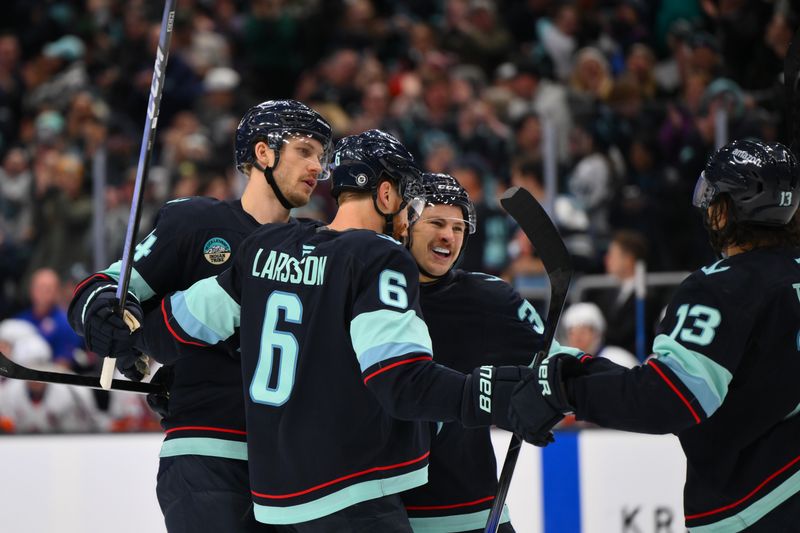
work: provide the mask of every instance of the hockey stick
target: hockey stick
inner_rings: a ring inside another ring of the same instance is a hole
[[[787,119],[787,126],[786,131],[788,147],[796,157],[800,148],[800,102],[798,102],[800,83],[800,28],[793,38],[784,60],[785,111]]]
[[[500,201],[502,206],[515,220],[534,246],[539,257],[542,261],[550,281],[550,296],[546,324],[542,339],[541,349],[536,355],[531,366],[536,367],[542,362],[549,352],[566,298],[573,272],[572,260],[556,228],[544,209],[527,190],[514,186],[504,194]],[[485,533],[496,533],[522,443],[520,438],[513,434],[498,483],[498,489],[485,529]]]
[[[97,389],[108,388],[101,386],[98,377],[92,376],[84,376],[64,373],[34,370],[17,364],[0,352],[0,377],[13,379],[87,387]],[[111,381],[111,389],[142,394],[159,393],[167,393],[166,387],[148,383],[141,383],[125,380],[115,380]]]
[[[142,195],[147,178],[160,105],[175,13],[175,0],[166,0],[162,20],[146,117],[137,168],[137,172],[120,268],[120,276],[116,292],[117,310],[132,331],[139,327],[138,321],[129,312],[125,311],[125,306],[131,274],[132,264],[131,256],[141,217]],[[104,360],[100,378],[101,387],[107,390],[111,386],[117,359],[109,357]]]

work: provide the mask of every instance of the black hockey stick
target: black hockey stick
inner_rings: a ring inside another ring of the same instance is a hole
[[[798,102],[800,83],[800,30],[798,30],[791,42],[784,60],[785,111],[787,119],[786,131],[787,139],[787,144],[795,156],[798,156],[798,150],[800,150],[800,115],[800,102]]]
[[[97,376],[84,376],[64,373],[34,370],[17,364],[0,352],[0,377],[29,381],[34,381],[87,387],[97,389],[103,389]],[[148,383],[141,383],[125,380],[115,380],[111,384],[111,389],[142,394],[159,393],[167,393],[166,387]]]
[[[514,186],[504,194],[500,201],[502,206],[516,221],[534,246],[539,257],[542,261],[550,281],[550,297],[546,322],[541,349],[535,356],[531,366],[536,367],[542,362],[549,352],[565,302],[573,272],[572,262],[565,245],[552,221],[544,209],[527,190]],[[496,533],[522,443],[519,437],[513,434],[501,473],[498,485],[498,490],[492,506],[485,530],[486,533]]]
[[[132,254],[141,216],[143,191],[147,178],[159,112],[175,12],[175,0],[166,0],[162,20],[145,123],[141,145],[133,194],[120,268],[120,276],[116,292],[118,314],[122,316],[132,331],[139,327],[138,321],[129,313],[124,312],[132,266]],[[109,357],[104,360],[100,378],[100,383],[104,389],[110,388],[116,363],[114,358]]]

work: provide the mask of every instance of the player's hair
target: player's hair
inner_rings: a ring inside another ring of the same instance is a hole
[[[712,202],[711,207],[717,206],[721,208],[711,210],[715,214],[709,215],[708,210],[704,215],[703,220],[709,236],[709,242],[716,253],[720,253],[729,246],[737,246],[747,249],[781,246],[800,247],[800,221],[797,211],[787,224],[780,226],[772,226],[757,224],[739,220],[731,196],[727,193],[722,193]],[[725,226],[721,229],[713,229],[719,226],[719,219],[723,213],[727,216]]]
[[[341,206],[344,203],[348,201],[366,198],[371,198],[372,196],[371,191],[359,191],[347,190],[343,191],[336,197],[337,205]]]

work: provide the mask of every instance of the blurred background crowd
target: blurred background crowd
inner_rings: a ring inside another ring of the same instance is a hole
[[[523,186],[548,205],[582,276],[605,275],[611,282],[568,317],[562,341],[599,352],[607,344],[634,354],[633,266],[642,259],[650,272],[685,272],[714,261],[699,216],[690,206],[691,190],[708,157],[720,140],[751,136],[784,141],[783,59],[800,21],[790,2],[779,0],[179,0],[141,228],[146,234],[161,203],[191,194],[235,199],[245,183],[232,167],[232,135],[243,112],[253,104],[272,98],[297,98],[329,118],[337,137],[379,127],[400,137],[427,171],[452,173],[467,189],[478,207],[478,233],[470,238],[461,267],[502,276],[523,290],[545,282],[536,252],[499,207],[497,198],[510,186]],[[148,0],[5,0],[0,31],[0,320],[0,349],[27,366],[96,373],[97,362],[67,325],[63,310],[77,281],[121,256],[164,4]],[[0,399],[0,431],[73,431],[153,429],[158,425],[139,399],[41,385],[5,382]],[[334,206],[323,183],[301,215],[329,220]],[[650,337],[669,285],[648,294],[646,326]]]

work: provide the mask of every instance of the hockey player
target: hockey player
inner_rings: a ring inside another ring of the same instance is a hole
[[[798,330],[800,322],[800,230],[796,213],[800,199],[800,167],[791,152],[781,144],[742,139],[724,146],[711,157],[697,183],[692,203],[703,211],[712,246],[722,259],[693,273],[681,284],[666,312],[648,362],[630,370],[600,359],[584,362],[562,354],[547,359],[535,376],[515,389],[511,415],[519,432],[529,439],[547,431],[565,413],[574,411],[578,419],[617,429],[647,433],[676,433],[688,460],[684,497],[685,523],[692,532],[759,532],[798,531],[800,508],[800,389],[795,381],[800,369]]]
[[[540,345],[544,325],[534,307],[505,282],[491,275],[453,269],[465,247],[468,236],[476,230],[475,210],[465,189],[451,176],[444,174],[424,174],[423,179],[426,207],[410,231],[409,248],[419,268],[421,308],[429,329],[437,362],[459,371],[468,372],[481,363],[529,365]],[[440,428],[432,440],[428,484],[404,493],[403,497],[412,525],[416,531],[462,532],[483,531],[497,488],[497,467],[488,428],[466,428],[456,423],[447,423]],[[499,530],[513,532],[506,509]]]
[[[208,198],[184,198],[168,202],[160,212],[154,230],[136,247],[127,308],[141,319],[143,310],[158,314],[161,298],[169,292],[189,287],[193,282],[226,270],[244,238],[263,223],[290,221],[289,225],[301,224],[289,218],[290,208],[306,205],[318,179],[326,179],[331,147],[331,128],[322,116],[298,101],[267,101],[251,108],[243,117],[237,129],[235,144],[235,164],[249,179],[240,201],[219,201]],[[147,398],[158,402],[166,435],[160,454],[157,494],[169,533],[263,531],[265,527],[254,521],[249,489],[242,379],[238,362],[220,355],[214,349],[191,347],[192,358],[161,369],[154,379],[170,378],[168,410],[162,398]],[[78,286],[70,308],[71,325],[84,336],[90,349],[100,354],[116,356],[126,376],[142,378],[133,365],[139,354],[126,343],[130,334],[112,310],[120,262],[92,276]],[[158,358],[170,359],[162,354],[151,354]]]
[[[378,130],[345,138],[337,145],[332,191],[340,206],[331,225],[320,229],[298,224],[263,226],[243,242],[229,270],[162,300],[163,317],[148,315],[143,332],[152,353],[168,353],[177,345],[225,345],[239,331],[241,362],[247,398],[248,458],[256,518],[282,531],[311,532],[381,531],[386,533],[411,531],[405,509],[398,493],[426,483],[431,424],[418,421],[459,421],[470,426],[507,425],[507,397],[520,378],[530,372],[527,367],[483,367],[466,376],[432,362],[430,338],[419,308],[418,271],[410,254],[394,237],[405,236],[409,213],[421,210],[421,183],[412,157],[396,139]]]

